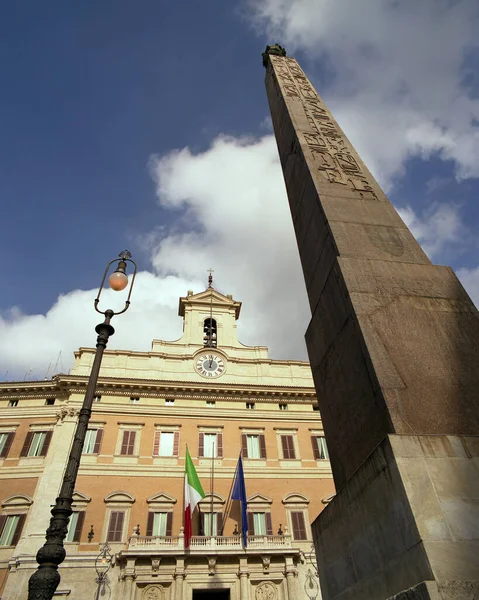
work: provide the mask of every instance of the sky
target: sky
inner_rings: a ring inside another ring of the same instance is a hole
[[[92,305],[106,264],[127,247],[132,253],[139,270],[129,311],[113,320],[116,331],[108,347],[149,351],[152,339],[178,339],[183,325],[178,313],[178,296],[205,289],[209,267],[214,269],[214,287],[244,303],[237,333],[244,344],[269,346],[271,358],[307,360],[304,338],[310,315],[265,93],[261,54],[267,44],[280,42],[298,61],[433,262],[453,266],[474,301],[479,305],[479,36],[479,3],[475,0],[203,0],[110,0],[77,2],[24,0],[0,6],[0,186],[2,265],[0,304],[0,381],[40,379],[71,369],[75,348],[95,345],[94,327],[100,320]],[[123,297],[107,292],[104,307],[119,308]]]

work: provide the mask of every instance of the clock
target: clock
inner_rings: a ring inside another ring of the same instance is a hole
[[[219,355],[215,354],[200,354],[196,360],[195,367],[196,371],[202,376],[208,378],[215,378],[220,376],[224,373],[225,369],[225,365],[223,359]]]

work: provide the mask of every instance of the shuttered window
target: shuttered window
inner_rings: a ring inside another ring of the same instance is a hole
[[[179,431],[172,432],[156,431],[154,439],[153,454],[155,456],[178,456],[179,452]]]
[[[294,445],[294,440],[293,435],[281,435],[282,450],[283,454],[283,459],[295,459],[296,457]]]
[[[172,528],[173,512],[149,512],[148,517],[146,533],[147,536],[172,536]]]
[[[108,527],[107,540],[109,542],[122,542],[123,529],[124,517],[125,513],[122,511],[112,511],[110,514],[110,518]]]
[[[304,514],[301,510],[301,512],[291,512],[291,520],[293,532],[293,540],[307,540],[306,528],[305,523]]]
[[[252,512],[248,514],[248,533],[251,535],[272,535],[272,524],[271,513],[267,512]]]
[[[35,431],[37,432],[29,431],[27,434],[20,456],[24,457],[28,456],[29,457],[46,456],[50,443],[52,435],[52,431]]]
[[[17,515],[4,515],[0,516],[0,546],[16,546],[20,538],[26,516],[26,514],[21,514]]]
[[[83,449],[83,454],[98,454],[100,449],[103,433],[103,429],[88,429],[86,434],[85,441]]]
[[[14,432],[10,432],[6,433],[0,433],[0,457],[3,458],[7,457],[15,434]]]
[[[66,541],[73,542],[79,542],[80,540],[85,517],[85,511],[75,511],[71,514]]]
[[[122,442],[120,452],[121,455],[133,455],[134,453],[136,437],[136,431],[132,430],[124,430],[123,433]]]
[[[222,458],[223,454],[222,433],[209,433],[199,432],[199,440],[198,457],[207,457],[211,458],[215,457]]]
[[[329,459],[329,454],[327,446],[325,436],[312,436],[311,438],[313,450],[314,458],[318,460],[323,459]]]
[[[263,434],[242,434],[242,453],[243,457],[253,459],[266,459],[266,451],[265,438]]]

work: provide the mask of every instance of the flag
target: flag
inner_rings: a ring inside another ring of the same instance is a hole
[[[231,500],[239,500],[241,504],[241,525],[244,547],[247,548],[247,533],[248,529],[247,512],[247,507],[246,492],[244,474],[241,455],[240,455],[236,471],[236,477],[232,493]]]
[[[205,495],[189,453],[188,448],[186,448],[185,465],[185,479],[184,502],[185,506],[184,519],[184,532],[185,548],[189,547],[190,539],[192,535],[192,515],[197,504]]]

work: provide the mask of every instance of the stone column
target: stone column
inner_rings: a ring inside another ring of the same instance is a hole
[[[175,580],[175,600],[183,600],[183,587],[184,580],[186,576],[185,567],[185,561],[183,557],[179,557],[181,558],[177,558],[177,562],[174,576]]]
[[[402,594],[410,600],[440,592],[450,600],[479,585],[479,529],[471,524],[477,522],[477,478],[479,418],[479,313],[450,267],[433,265],[385,195],[294,58],[287,57],[281,45],[268,46],[264,54],[267,93],[312,315],[305,337],[338,494],[317,519],[313,527],[324,599],[382,600]]]
[[[136,578],[135,567],[135,559],[127,559],[127,563],[124,571],[122,575],[123,585],[123,591],[122,596],[123,600],[134,600],[136,590],[134,582]]]
[[[298,597],[297,592],[297,584],[296,580],[297,576],[297,571],[294,565],[293,561],[291,557],[286,557],[285,561],[286,565],[285,573],[287,582],[287,588],[288,596],[289,600],[294,600]]]
[[[239,570],[240,584],[240,600],[249,600],[249,573],[247,557],[240,557],[240,566]]]

